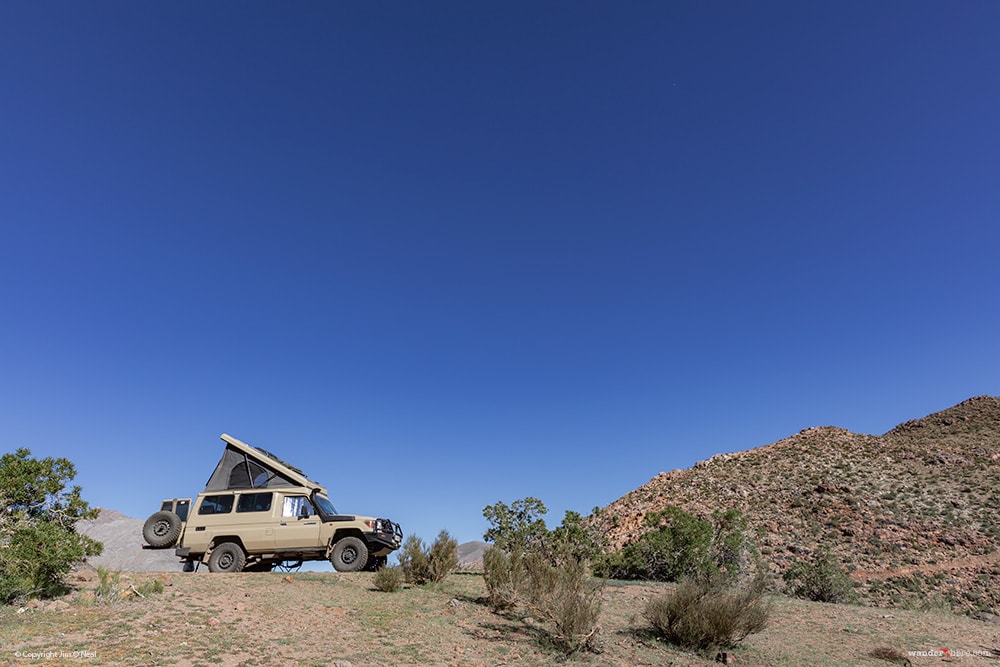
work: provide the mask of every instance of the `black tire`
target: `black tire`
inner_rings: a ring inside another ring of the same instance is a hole
[[[246,555],[239,543],[225,542],[215,547],[211,553],[208,563],[209,571],[213,573],[231,573],[240,572],[243,568],[246,562]]]
[[[364,541],[357,537],[350,536],[339,539],[334,546],[331,556],[331,563],[338,572],[353,572],[362,570],[368,561],[368,548]]]
[[[174,545],[180,535],[182,528],[182,522],[179,516],[173,512],[167,511],[159,511],[150,516],[146,521],[143,527],[143,537],[148,544],[155,548],[166,548]]]
[[[377,556],[369,555],[367,562],[363,570],[373,572],[387,565],[387,556]]]

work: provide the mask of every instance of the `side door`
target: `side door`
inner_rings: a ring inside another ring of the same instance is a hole
[[[275,541],[274,531],[275,527],[273,502],[275,494],[270,491],[265,492],[242,492],[237,495],[236,507],[234,522],[238,526],[237,531],[249,553],[259,553],[268,552],[274,549]]]
[[[275,531],[275,549],[280,550],[317,550],[325,547],[320,541],[320,530],[322,522],[314,506],[307,496],[297,494],[277,494],[281,501],[280,516]]]

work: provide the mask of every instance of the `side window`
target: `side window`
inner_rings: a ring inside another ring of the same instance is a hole
[[[236,509],[237,513],[246,512],[266,512],[271,510],[273,492],[259,493],[242,494],[239,499]]]
[[[283,504],[282,517],[288,517],[311,516],[316,513],[309,499],[304,496],[289,496],[284,498]]]
[[[234,498],[232,494],[225,495],[207,496],[203,498],[198,511],[199,515],[212,514],[220,514],[232,512]]]

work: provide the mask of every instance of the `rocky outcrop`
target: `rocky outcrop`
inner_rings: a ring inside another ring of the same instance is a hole
[[[743,512],[760,536],[760,552],[775,575],[818,549],[830,550],[848,569],[855,571],[863,596],[874,604],[910,604],[915,597],[936,594],[956,607],[973,611],[1000,605],[1000,592],[989,589],[995,566],[990,558],[1000,547],[1000,494],[995,481],[1000,475],[1000,397],[977,397],[925,418],[909,421],[880,436],[858,434],[836,427],[809,428],[778,442],[747,451],[713,456],[689,469],[662,473],[589,518],[615,550],[638,539],[648,528],[642,523],[646,513],[672,505],[708,519],[714,511],[734,508]]]
[[[104,566],[110,569],[134,572],[167,572],[180,571],[180,564],[172,549],[143,549],[142,528],[145,519],[137,519],[109,509],[101,509],[97,519],[77,522],[77,530],[82,533],[102,542],[105,548],[100,556],[88,558],[88,564],[94,567]]]

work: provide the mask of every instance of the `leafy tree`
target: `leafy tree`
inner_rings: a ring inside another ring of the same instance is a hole
[[[561,525],[549,532],[546,541],[546,545],[552,559],[557,562],[561,562],[568,558],[572,558],[582,562],[590,562],[601,554],[605,541],[596,531],[584,525],[582,516],[577,512],[567,510]]]
[[[600,551],[600,542],[594,533],[585,526],[579,513],[568,511],[561,526],[550,532],[541,517],[547,510],[539,499],[528,497],[514,502],[510,505],[500,502],[484,508],[483,514],[492,524],[483,537],[493,543],[484,553],[484,576],[490,605],[496,612],[508,612],[519,605],[525,605],[534,617],[544,621],[540,627],[554,645],[566,655],[585,649],[593,649],[600,615],[603,584],[588,577],[588,560]]]
[[[493,542],[502,548],[527,551],[529,547],[544,539],[548,532],[542,515],[547,514],[547,507],[534,496],[514,501],[510,506],[502,502],[487,506],[483,511],[484,516],[492,526],[484,533],[484,539],[488,542]]]
[[[74,464],[64,458],[32,459],[29,449],[21,448],[0,457],[0,601],[6,603],[29,597],[49,597],[66,592],[63,578],[73,565],[89,556],[99,555],[104,547],[101,543],[79,533],[75,529],[78,520],[96,518],[99,510],[89,508],[88,503],[82,499],[80,486],[65,487],[76,475]]]

